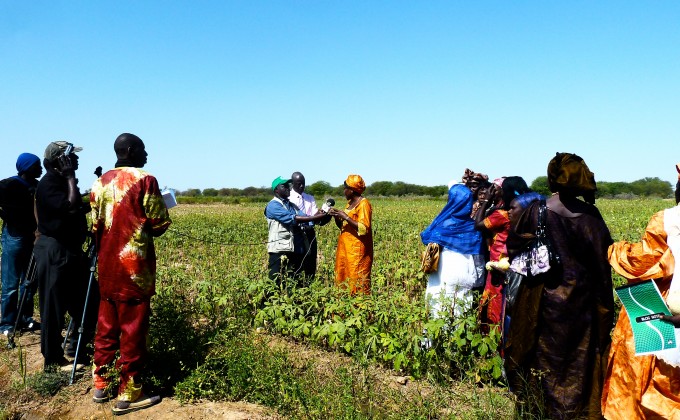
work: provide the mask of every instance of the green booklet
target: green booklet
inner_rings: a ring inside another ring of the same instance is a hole
[[[634,337],[636,355],[642,355],[670,349],[677,348],[675,329],[673,325],[660,319],[662,315],[671,315],[669,310],[659,291],[655,281],[648,280],[619,287],[615,289],[617,294],[628,314]]]

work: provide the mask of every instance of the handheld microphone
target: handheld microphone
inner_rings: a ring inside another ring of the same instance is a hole
[[[332,206],[333,207],[335,204],[335,200],[332,198],[328,198],[324,204],[323,204],[321,209],[324,213],[328,213],[328,212]]]

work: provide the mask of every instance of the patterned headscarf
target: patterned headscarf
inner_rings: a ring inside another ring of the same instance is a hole
[[[469,186],[469,183],[475,181],[481,184],[488,182],[488,175],[481,173],[474,172],[473,170],[466,168],[463,176],[462,177],[462,182],[467,186]]]
[[[589,202],[594,201],[594,193],[597,189],[594,174],[590,170],[582,158],[575,154],[567,153],[556,153],[556,155],[549,163],[547,171],[549,188],[553,192],[567,192],[577,196],[583,196]]]
[[[365,183],[363,179],[360,175],[351,174],[347,178],[344,183],[347,187],[359,194],[361,194],[365,191],[366,187]]]

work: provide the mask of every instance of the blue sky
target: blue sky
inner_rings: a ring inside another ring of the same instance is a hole
[[[680,1],[571,1],[567,2],[447,1],[22,1],[0,0],[0,176],[13,176],[16,157],[24,151],[41,155],[49,141],[66,139],[82,147],[79,177],[82,189],[90,188],[97,164],[109,169],[115,162],[112,145],[118,133],[133,132],[145,141],[149,155],[148,169],[166,186],[182,190],[189,188],[267,186],[275,177],[301,170],[310,184],[321,179],[339,186],[349,173],[360,173],[368,184],[377,181],[400,181],[424,185],[441,185],[461,176],[466,166],[494,177],[519,174],[529,182],[542,174],[555,151],[581,154],[600,181],[631,181],[650,176],[675,182],[674,164],[680,161]]]

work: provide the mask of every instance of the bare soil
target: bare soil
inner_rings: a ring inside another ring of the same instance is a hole
[[[182,405],[173,398],[165,398],[157,405],[122,416],[112,416],[113,401],[101,404],[92,402],[93,389],[88,368],[76,375],[75,383],[62,389],[54,397],[41,397],[29,390],[21,393],[22,376],[20,372],[19,347],[23,350],[27,376],[43,369],[43,358],[40,351],[40,338],[38,333],[28,333],[16,338],[17,348],[7,350],[5,340],[1,340],[0,359],[0,400],[5,412],[0,412],[0,417],[27,419],[108,419],[120,417],[126,419],[191,419],[195,420],[212,419],[271,419],[280,418],[276,413],[266,407],[244,402],[206,402]]]

